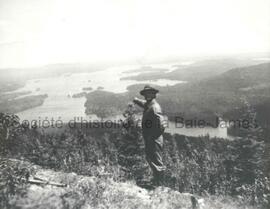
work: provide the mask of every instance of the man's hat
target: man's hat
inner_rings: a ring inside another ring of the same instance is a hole
[[[159,92],[160,91],[148,85],[145,85],[144,89],[140,91],[141,96],[142,95],[145,95],[146,92],[151,92],[155,93],[155,94]]]

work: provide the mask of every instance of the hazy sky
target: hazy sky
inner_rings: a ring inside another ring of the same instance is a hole
[[[107,60],[119,60],[166,57],[177,55],[204,54],[216,54],[246,52],[270,51],[270,0],[0,0],[0,67],[27,66],[51,63],[80,62],[91,62]]]

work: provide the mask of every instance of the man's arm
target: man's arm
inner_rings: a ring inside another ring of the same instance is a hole
[[[144,108],[146,101],[144,100],[138,99],[136,96],[133,100],[133,102],[142,108]]]

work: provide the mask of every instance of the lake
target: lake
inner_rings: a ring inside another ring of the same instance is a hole
[[[52,120],[50,119],[57,120],[59,119],[64,122],[68,122],[74,119],[74,117],[83,118],[89,120],[98,119],[93,115],[87,116],[84,111],[85,111],[84,104],[87,99],[83,97],[79,98],[71,98],[72,95],[83,91],[82,88],[86,87],[90,87],[95,90],[101,87],[105,90],[117,93],[121,93],[126,91],[127,86],[140,83],[156,84],[161,86],[172,85],[179,83],[185,83],[185,81],[179,81],[163,79],[147,81],[121,80],[120,78],[130,75],[134,75],[134,73],[125,74],[125,71],[142,67],[143,66],[128,66],[114,67],[99,71],[87,73],[82,73],[64,74],[60,76],[30,80],[27,81],[25,86],[13,92],[32,91],[29,95],[48,94],[48,98],[46,98],[43,105],[17,113],[21,120],[39,120],[41,121],[45,119]],[[209,134],[212,137],[219,137],[230,138],[227,134],[227,129],[212,128],[208,127],[202,128],[175,128],[175,124],[170,124],[167,131],[171,133],[177,133],[192,136],[196,136]],[[180,64],[182,63],[171,63],[169,64],[163,64],[151,65],[151,67],[166,68],[172,70],[174,65]]]

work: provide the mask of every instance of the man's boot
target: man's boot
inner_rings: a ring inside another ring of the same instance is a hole
[[[154,172],[154,177],[151,182],[153,182],[151,183],[155,186],[162,186],[164,183],[164,171],[160,171],[158,172]]]

